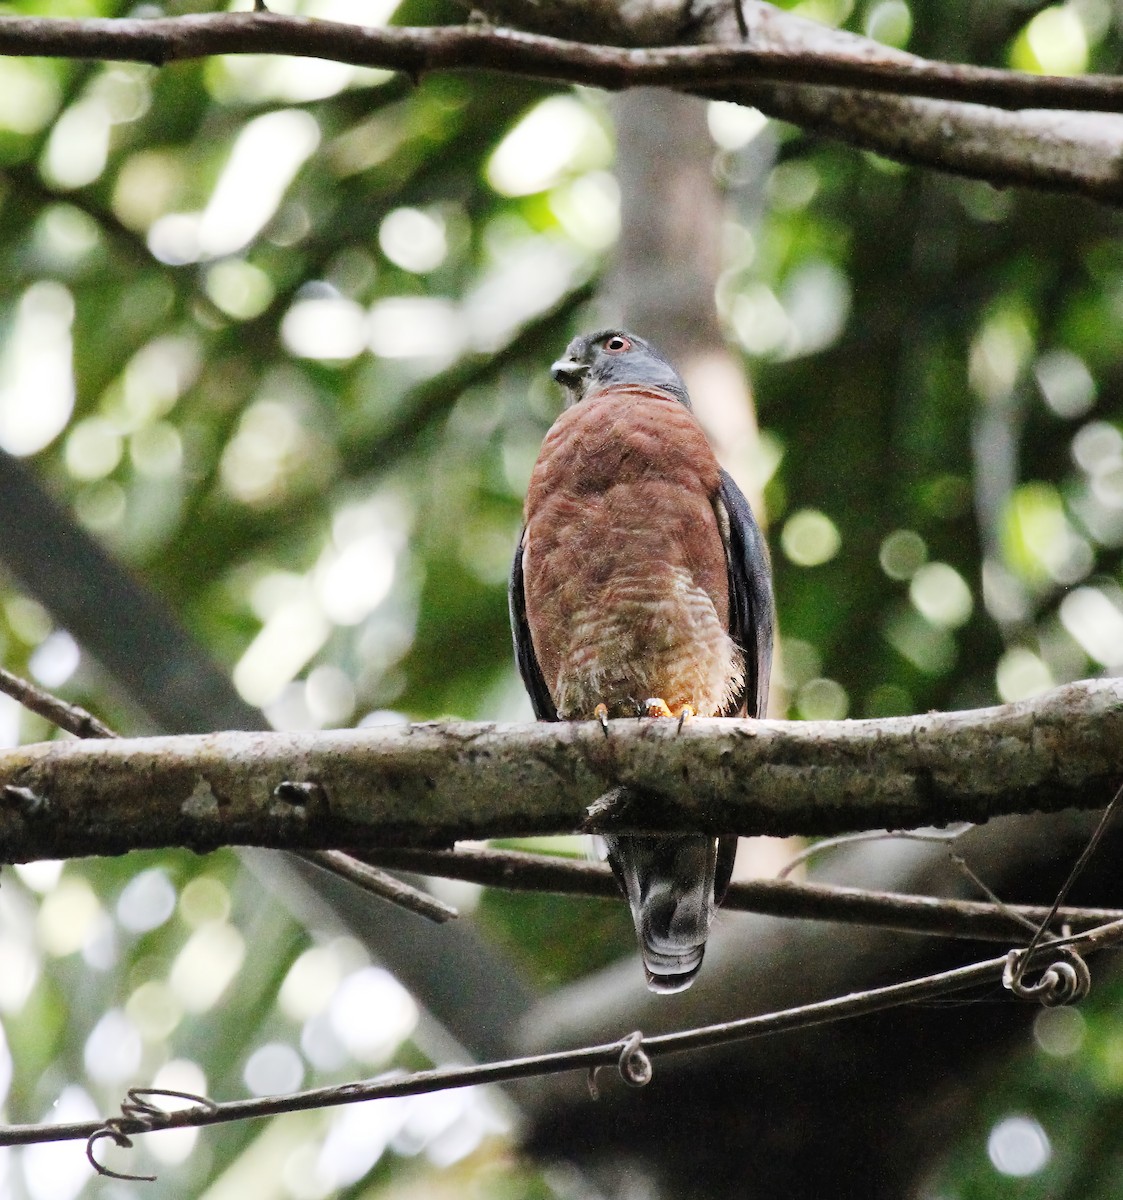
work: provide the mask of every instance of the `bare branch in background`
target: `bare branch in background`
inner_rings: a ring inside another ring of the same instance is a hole
[[[731,883],[722,902],[722,909],[785,917],[874,925],[899,931],[1004,942],[1024,936],[1026,921],[1035,927],[1051,915],[1045,906],[1011,905],[930,897],[775,879]],[[606,864],[509,850],[461,847],[454,851],[380,850],[366,852],[362,858],[388,867],[508,889],[621,899],[619,887]],[[1076,929],[1123,918],[1123,910],[1071,908],[1054,913],[1055,923]]]
[[[679,34],[697,40],[712,36],[718,44],[646,48],[588,44],[495,27],[373,28],[261,12],[205,14],[149,19],[81,19],[8,17],[0,21],[0,54],[129,60],[159,64],[217,54],[271,53],[315,57],[406,72],[414,77],[436,70],[483,69],[611,89],[653,84],[758,105],[766,112],[898,159],[991,180],[1069,191],[1117,204],[1123,194],[1118,169],[1121,122],[1113,115],[1123,110],[1123,80],[1107,76],[1048,77],[956,64],[934,63],[857,36],[831,30],[751,0],[744,6],[750,29],[747,43],[716,19]],[[622,43],[653,35],[649,5],[627,7],[613,31]],[[520,6],[521,21],[535,18],[531,6]]]
[[[1114,112],[1123,111],[1123,79],[1111,76],[1044,76],[1000,69],[932,62],[867,41],[823,30],[826,46],[788,44],[775,35],[769,45],[740,44],[636,48],[596,45],[488,26],[370,27],[264,12],[203,14],[147,19],[6,18],[0,25],[0,54],[136,60],[156,65],[219,54],[289,54],[401,71],[416,77],[435,70],[482,69],[616,90],[640,86],[714,90],[772,81],[962,101],[1009,109],[1046,108]],[[791,18],[776,16],[776,34]]]
[[[84,709],[62,700],[1,667],[0,668],[0,693],[8,695],[25,707],[59,728],[79,738],[112,738],[118,736],[110,728]]]
[[[424,891],[409,885],[389,874],[338,850],[321,850],[300,855],[308,862],[344,879],[367,892],[436,923],[442,923],[460,915],[456,909]]]

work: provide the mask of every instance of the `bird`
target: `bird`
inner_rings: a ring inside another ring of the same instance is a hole
[[[687,720],[692,716],[765,715],[773,642],[774,605],[768,548],[748,502],[718,461],[693,411],[686,384],[667,358],[647,340],[624,329],[610,328],[577,336],[550,371],[565,392],[565,407],[546,435],[531,475],[508,591],[516,664],[538,720],[599,720],[608,735],[610,718],[635,716]],[[653,992],[674,993],[689,987],[700,969],[711,922],[731,877],[737,838],[694,834],[639,835],[601,834],[610,866],[630,906],[648,985]],[[628,786],[609,793],[612,803],[639,812],[652,797]]]

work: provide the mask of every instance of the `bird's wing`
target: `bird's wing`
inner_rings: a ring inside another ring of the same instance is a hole
[[[745,670],[745,689],[735,697],[722,715],[733,716],[745,709],[749,716],[762,717],[766,714],[773,642],[774,612],[770,562],[766,543],[747,500],[728,473],[721,470],[721,484],[714,501],[726,552],[729,580],[730,634],[743,651]]]
[[[523,545],[525,534],[525,528],[520,535],[513,562],[508,593],[511,625],[517,666],[525,688],[529,695],[536,718],[551,721],[558,721],[556,708],[547,688],[536,656],[526,615],[523,573]]]

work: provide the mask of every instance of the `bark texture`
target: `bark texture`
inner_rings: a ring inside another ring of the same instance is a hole
[[[404,71],[416,77],[433,70],[487,69],[615,90],[654,85],[755,105],[771,115],[902,161],[1005,184],[1014,183],[1083,195],[1117,205],[1122,198],[1123,82],[1113,77],[1056,78],[928,61],[853,34],[826,28],[757,0],[742,0],[749,36],[741,40],[731,4],[705,4],[697,11],[661,0],[633,0],[621,5],[602,0],[568,0],[556,5],[527,5],[507,0],[484,0],[476,7],[491,19],[516,21],[530,33],[484,26],[407,29],[371,28],[263,12],[204,14],[148,19],[82,19],[11,17],[0,20],[0,53],[165,63],[217,54],[260,53],[293,54]]]
[[[1105,806],[1123,774],[1123,679],[1068,684],[1029,702],[965,712],[839,723],[696,719],[679,733],[675,721],[614,721],[606,738],[596,723],[509,725],[447,723],[311,734],[243,733],[37,744],[0,754],[0,845],[8,862],[177,845],[204,851],[226,843],[291,848],[448,845],[457,839],[565,832],[580,829],[701,831],[716,834],[826,834],[859,828],[904,828],[962,820],[981,821],[1004,814]],[[659,798],[642,812],[601,809],[590,821],[585,808],[606,790],[622,783]]]

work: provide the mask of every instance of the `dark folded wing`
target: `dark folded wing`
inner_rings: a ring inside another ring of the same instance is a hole
[[[745,689],[735,697],[722,715],[733,716],[745,708],[749,716],[760,717],[766,714],[773,641],[774,611],[770,562],[766,543],[746,498],[729,475],[723,470],[715,505],[727,555],[730,601],[730,633],[744,653]]]
[[[511,625],[517,666],[524,685],[529,695],[536,717],[541,720],[557,721],[558,717],[555,706],[547,688],[535,654],[530,631],[526,616],[523,571],[523,550],[524,530],[520,535],[513,562],[508,593]]]

